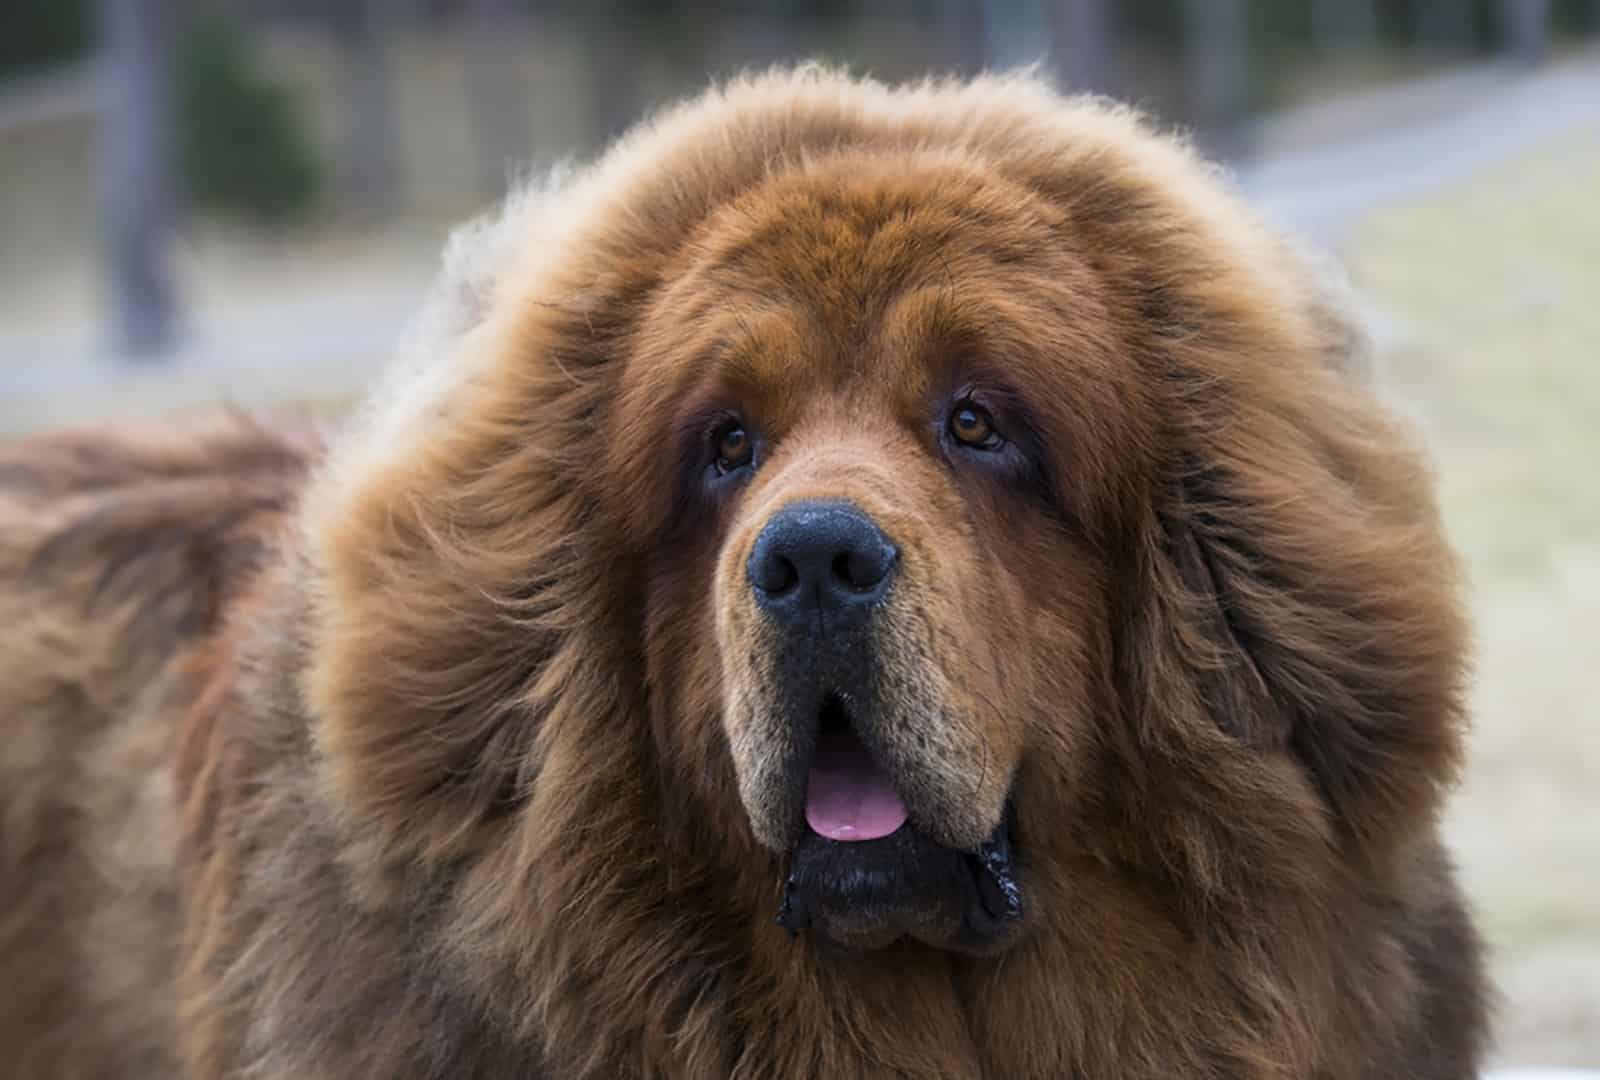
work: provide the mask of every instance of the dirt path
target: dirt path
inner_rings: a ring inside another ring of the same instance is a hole
[[[1492,166],[1530,151],[1553,136],[1600,124],[1600,53],[1590,51],[1533,73],[1497,64],[1476,66],[1328,104],[1301,108],[1261,123],[1256,130],[1257,157],[1237,170],[1240,183],[1256,205],[1275,218],[1328,244],[1340,245],[1354,223],[1384,208],[1419,200]]]

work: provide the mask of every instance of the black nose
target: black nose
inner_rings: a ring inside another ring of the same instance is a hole
[[[758,537],[748,563],[748,574],[758,603],[780,620],[792,623],[810,623],[820,611],[827,625],[851,624],[864,620],[872,605],[887,593],[898,554],[896,547],[868,516],[848,502],[831,500],[794,503],[773,514]]]

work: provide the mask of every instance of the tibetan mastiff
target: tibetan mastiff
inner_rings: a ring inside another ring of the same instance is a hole
[[[388,384],[334,435],[266,418],[222,418],[175,430],[47,436],[0,455],[0,1074],[30,1077],[721,1077],[1446,1078],[1472,1075],[1486,1039],[1479,947],[1439,838],[1437,815],[1462,758],[1465,626],[1453,560],[1416,444],[1357,377],[1363,341],[1328,275],[1249,215],[1215,173],[1128,110],[1056,95],[1021,76],[895,88],[806,68],[735,81],[632,132],[589,169],[524,194],[452,243],[442,281]]]

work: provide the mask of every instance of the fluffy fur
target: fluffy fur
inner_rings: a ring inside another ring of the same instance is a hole
[[[0,1057],[6,1076],[259,1077],[1469,1077],[1485,1041],[1479,951],[1437,836],[1436,814],[1461,757],[1464,624],[1424,465],[1407,435],[1345,371],[1364,368],[1359,335],[1310,265],[1255,222],[1207,168],[1127,111],[1006,78],[895,89],[807,69],[742,81],[669,112],[563,183],[524,196],[458,244],[407,362],[329,450],[290,426],[231,422],[195,431],[47,438],[0,455]],[[799,807],[782,771],[797,751],[770,629],[750,604],[741,569],[766,515],[798,499],[845,495],[894,534],[904,564],[875,640],[870,734],[924,832],[970,850],[1013,805],[1026,919],[1000,952],[975,956],[906,938],[835,950],[772,925]],[[939,442],[939,410],[961,393],[983,396],[1013,437],[1005,460],[971,462]],[[759,469],[711,491],[701,451],[708,422],[733,410],[761,439]]]

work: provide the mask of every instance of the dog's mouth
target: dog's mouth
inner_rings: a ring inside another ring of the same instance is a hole
[[[805,795],[805,818],[811,832],[827,840],[849,843],[877,840],[891,835],[907,824],[908,814],[905,805],[888,775],[876,764],[865,744],[854,731],[842,701],[830,694],[823,704]]]
[[[822,706],[805,796],[806,829],[790,853],[777,922],[794,935],[806,930],[830,943],[852,949],[879,948],[907,936],[941,947],[973,952],[991,952],[1007,942],[1022,918],[1023,904],[1013,852],[1014,815],[1010,806],[991,836],[973,852],[941,846],[917,828],[891,778],[856,731],[844,701],[830,694]]]

